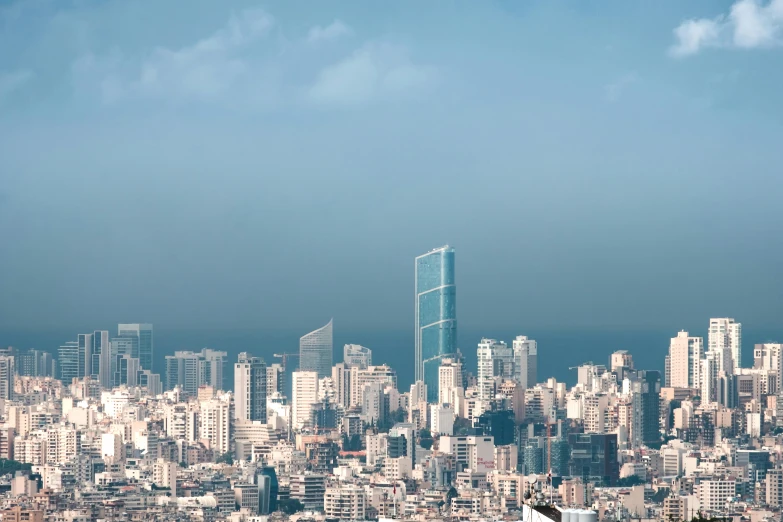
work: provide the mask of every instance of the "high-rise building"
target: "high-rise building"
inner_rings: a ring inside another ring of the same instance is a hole
[[[569,434],[569,443],[572,449],[569,467],[571,476],[581,478],[585,484],[589,482],[599,485],[608,486],[614,486],[619,478],[617,434],[577,434]]]
[[[336,402],[344,408],[348,408],[351,404],[351,378],[352,374],[351,367],[344,363],[338,363],[332,367],[332,380],[336,393]]]
[[[534,386],[537,382],[537,342],[525,336],[517,336],[512,343],[514,362],[514,379],[521,384],[524,389]]]
[[[176,351],[173,356],[166,356],[165,381],[165,389],[172,389],[180,385],[184,393],[190,396],[196,396],[199,386],[208,385],[217,390],[223,389],[223,369],[226,352],[204,348],[198,354],[191,351]]]
[[[111,388],[111,345],[108,331],[99,331],[95,330],[92,335],[92,343],[90,353],[90,375],[91,379],[98,381],[102,388]]]
[[[292,424],[295,429],[301,429],[309,424],[311,420],[313,405],[318,402],[318,373],[314,371],[298,371],[292,373]]]
[[[16,355],[15,367],[18,374],[23,376],[46,377],[55,377],[55,361],[50,353],[34,349],[30,350]]]
[[[494,386],[496,377],[511,379],[514,377],[514,352],[505,342],[484,338],[479,342],[477,351],[478,367],[478,374],[479,398],[487,400],[494,398]]]
[[[300,358],[299,371],[313,371],[317,372],[319,378],[330,376],[333,359],[333,320],[330,320],[326,325],[300,338]]]
[[[455,252],[448,245],[431,251],[415,258],[415,380],[424,382],[427,386],[429,402],[436,402],[438,398],[438,375],[442,359],[455,356],[457,335],[455,267]]]
[[[73,379],[78,379],[84,374],[80,373],[80,369],[83,373],[83,366],[80,367],[80,360],[83,365],[84,358],[80,349],[78,341],[69,341],[59,347],[58,354],[58,358],[60,373],[60,380],[65,384],[70,385]]]
[[[700,388],[701,384],[700,377],[703,354],[703,338],[690,336],[687,331],[680,331],[676,337],[671,338],[669,352],[669,379],[666,383],[667,387],[682,388]]]
[[[372,351],[368,348],[359,345],[351,344],[346,344],[344,347],[344,363],[349,366],[358,366],[363,369],[365,369],[372,365]]]
[[[265,363],[261,357],[252,357],[243,351],[239,356],[234,368],[235,417],[238,420],[246,420],[266,422],[267,370]]]
[[[783,387],[783,344],[777,343],[764,343],[754,345],[754,369],[772,370],[775,374],[777,378],[778,387]]]
[[[0,399],[10,400],[14,400],[14,383],[15,363],[15,359],[13,355],[0,355]]]
[[[725,349],[729,352],[732,363],[732,369],[722,367],[718,370],[724,371],[728,374],[733,373],[735,369],[741,368],[741,323],[736,322],[733,318],[711,318],[709,323],[708,340],[708,352],[719,352]]]
[[[285,370],[281,364],[276,363],[266,366],[266,378],[267,398],[276,392],[285,395]]]
[[[462,388],[462,364],[453,359],[444,359],[439,369],[438,396],[438,404],[454,404],[453,399],[457,389]]]
[[[127,357],[139,360],[139,338],[136,336],[127,336],[112,338],[110,341],[110,355],[109,360],[110,382],[110,387],[115,387],[123,384],[124,374],[121,367],[123,358]]]
[[[118,337],[134,336],[138,338],[139,352],[137,356],[139,358],[141,367],[143,369],[153,370],[153,328],[152,324],[138,323],[130,324],[118,324]]]

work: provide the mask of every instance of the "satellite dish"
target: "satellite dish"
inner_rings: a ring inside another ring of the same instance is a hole
[[[527,477],[529,483],[531,484],[535,484],[537,481],[537,476],[536,474],[532,474]]]

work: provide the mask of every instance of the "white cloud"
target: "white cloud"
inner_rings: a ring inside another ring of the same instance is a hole
[[[312,27],[308,33],[307,42],[311,44],[334,40],[352,34],[352,29],[337,18],[329,25],[325,27],[317,26]]]
[[[106,57],[84,56],[75,63],[73,69],[76,75],[88,75],[97,72],[100,77],[98,81],[104,102],[110,103],[132,96],[165,97],[180,99],[206,98],[224,94],[249,69],[242,51],[268,33],[274,22],[266,12],[257,9],[243,11],[238,15],[232,15],[227,24],[210,36],[187,46],[176,49],[158,47],[136,64],[113,55]]]
[[[684,21],[674,30],[675,44],[669,49],[672,55],[678,57],[693,55],[705,48],[714,47],[749,49],[758,48],[765,48],[783,45],[783,0],[770,0],[765,4],[757,0],[737,0],[732,6],[728,15],[721,15],[712,19],[693,19]]]
[[[433,68],[413,64],[405,48],[385,43],[369,43],[360,48],[345,59],[322,70],[315,83],[308,91],[310,102],[325,105],[350,106],[363,105],[375,101],[413,95],[430,86],[436,77]]]
[[[619,99],[627,88],[638,81],[638,77],[636,73],[632,72],[624,75],[615,81],[608,84],[604,88],[606,100],[613,103]]]
[[[32,72],[28,70],[20,70],[7,73],[0,73],[0,103],[14,92],[22,88],[32,77]]]

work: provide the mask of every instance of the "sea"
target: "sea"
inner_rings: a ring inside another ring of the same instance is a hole
[[[576,367],[587,362],[608,365],[610,354],[618,350],[626,350],[632,354],[635,368],[663,371],[665,356],[668,352],[670,339],[677,332],[666,329],[567,328],[553,329],[528,329],[523,334],[538,342],[538,379],[541,383],[551,376],[571,386],[576,382]],[[307,332],[249,329],[168,329],[164,326],[154,326],[154,372],[163,373],[164,358],[178,350],[198,351],[205,347],[228,352],[224,377],[224,387],[229,389],[233,386],[232,365],[240,351],[263,357],[268,364],[279,361],[273,355],[285,353],[298,353],[299,337]],[[359,344],[373,350],[373,364],[387,364],[397,371],[399,390],[407,390],[414,379],[414,344],[413,331],[349,331],[336,328],[334,334],[334,362],[342,361],[344,344]],[[22,350],[32,348],[48,351],[56,356],[58,347],[68,341],[75,340],[78,332],[55,329],[0,329],[0,346],[13,346]],[[504,331],[496,329],[489,332],[458,331],[458,344],[465,357],[468,370],[476,372],[476,345],[484,336],[510,343],[520,332],[510,329]],[[743,331],[743,366],[752,366],[754,344],[765,342],[783,342],[783,328]],[[291,358],[288,370],[292,371],[297,359]],[[706,335],[706,332],[691,332],[691,335]],[[104,327],[113,335],[114,328]]]

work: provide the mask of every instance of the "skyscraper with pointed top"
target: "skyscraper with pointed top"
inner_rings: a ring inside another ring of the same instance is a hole
[[[439,369],[443,359],[453,357],[457,350],[456,292],[455,277],[455,250],[448,246],[443,246],[415,258],[415,378],[424,382],[427,386],[427,402],[438,402],[438,389]]]
[[[300,356],[299,371],[314,371],[318,373],[318,378],[330,377],[333,361],[333,320],[330,320],[326,325],[300,338]]]

